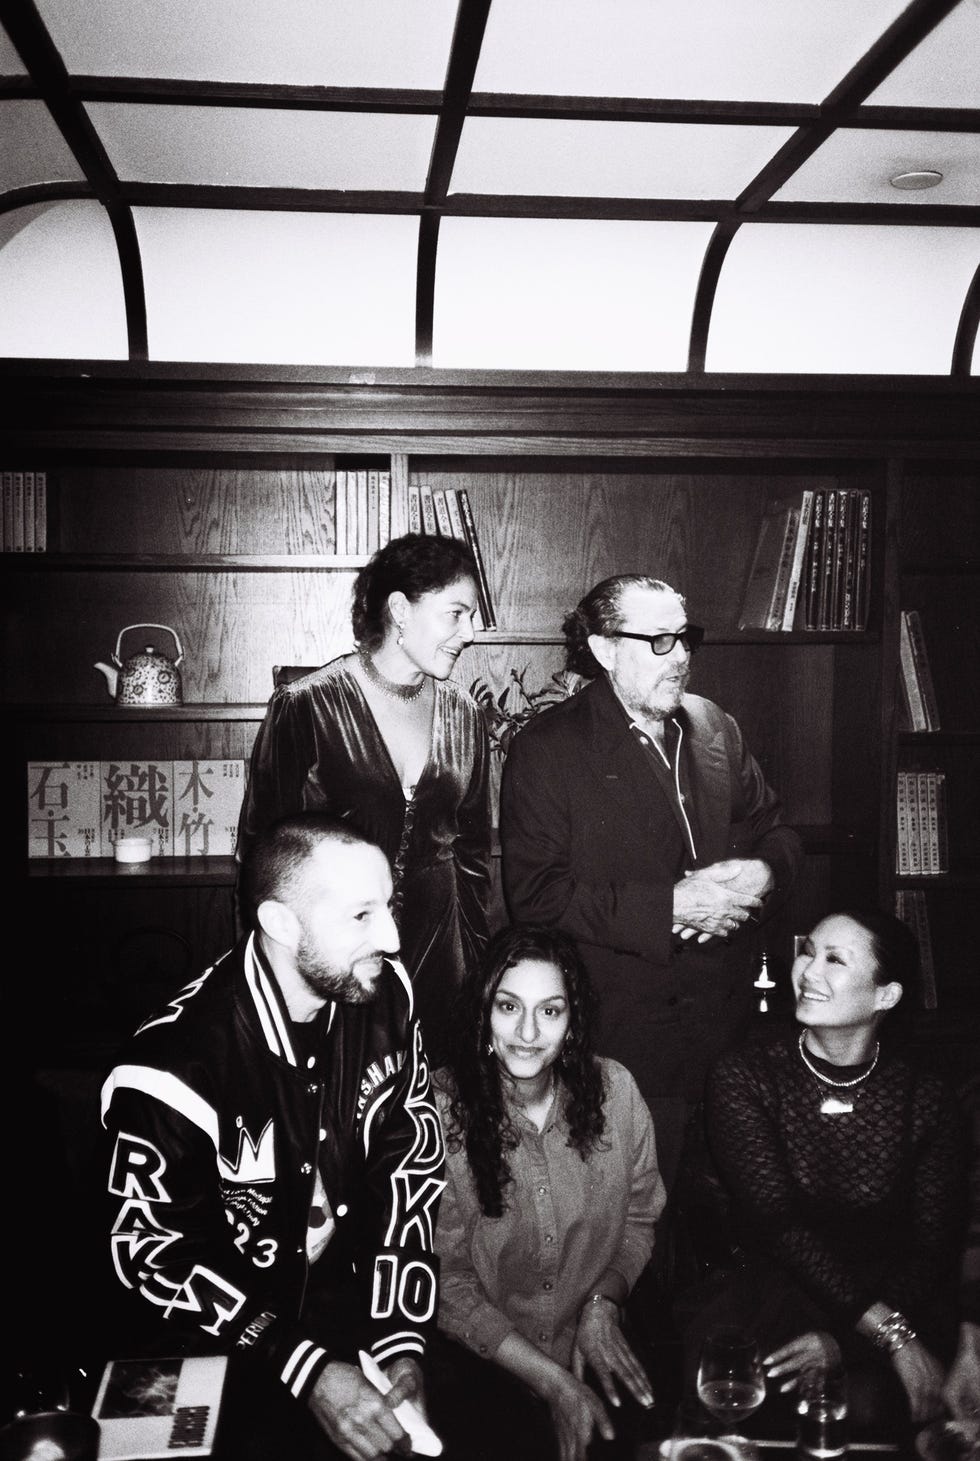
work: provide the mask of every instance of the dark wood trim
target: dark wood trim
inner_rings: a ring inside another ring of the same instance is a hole
[[[73,75],[69,81],[71,93],[81,101],[108,101],[135,104],[406,114],[439,114],[444,92],[424,89],[310,86],[290,84],[88,75]],[[562,120],[802,127],[821,121],[821,104],[697,99],[531,95],[520,93],[472,92],[465,112],[469,116]],[[856,106],[845,116],[840,106],[835,111],[838,127],[913,131],[980,132],[980,108],[864,104]],[[38,90],[30,75],[0,78],[0,99],[38,97]]]
[[[704,372],[709,331],[717,286],[726,255],[739,225],[731,222],[717,224],[703,258],[693,306],[688,365],[689,372],[699,374]]]
[[[44,203],[67,201],[79,199],[92,200],[96,198],[95,189],[87,182],[62,182],[37,183],[10,190],[0,195],[0,215]]]
[[[141,105],[161,105],[231,107],[258,109],[417,114],[438,113],[443,94],[439,91],[387,88],[358,88],[159,78],[77,75],[71,79],[71,92],[81,100],[123,102]]]
[[[732,200],[563,197],[544,195],[453,194],[441,199],[434,194],[373,190],[332,190],[129,181],[119,185],[118,197],[129,206],[245,210],[390,214],[433,214],[442,216],[628,220],[637,221],[699,221],[715,223],[775,223],[880,224],[907,227],[923,226],[980,227],[980,206],[900,202],[890,203],[854,203],[827,201],[769,202],[747,213]],[[49,196],[56,197],[58,185],[51,185]]]
[[[227,461],[257,453],[306,460],[336,452],[394,451],[440,455],[645,458],[863,459],[889,453],[914,457],[965,459],[980,451],[980,380],[851,377],[797,378],[688,376],[579,378],[464,372],[397,372],[239,371],[206,366],[140,367],[135,363],[46,362],[0,363],[0,451],[7,462],[41,452],[52,470],[72,453],[117,461],[170,461],[212,457]]]
[[[951,362],[951,376],[958,380],[970,379],[972,362],[980,326],[980,266],[979,264],[964,299],[957,328]]]
[[[490,0],[461,0],[452,39],[442,106],[440,110],[425,188],[424,211],[419,230],[416,278],[416,362],[423,366],[431,361],[434,323],[435,285],[439,230],[439,212],[445,207],[490,8]]]

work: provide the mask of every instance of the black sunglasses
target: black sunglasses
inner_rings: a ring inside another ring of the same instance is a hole
[[[689,624],[677,633],[662,632],[653,636],[630,631],[609,631],[606,637],[622,637],[649,643],[655,656],[665,656],[672,651],[676,643],[680,641],[686,651],[693,654],[701,645],[706,631],[700,626]]]

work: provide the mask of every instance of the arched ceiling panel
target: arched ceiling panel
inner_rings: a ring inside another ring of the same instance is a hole
[[[598,4],[593,0],[494,0],[475,81],[475,91],[627,97],[716,98],[730,100],[819,102],[904,8],[906,0],[819,0],[697,0],[620,0]]]
[[[76,201],[22,208],[0,218],[0,356],[26,357],[127,359],[129,350],[118,254],[109,220],[101,207],[94,202]]]
[[[745,225],[733,240],[721,271],[709,335],[706,364],[709,371],[795,373],[948,374],[962,305],[980,258],[980,229],[888,228],[859,225]]]
[[[70,71],[80,74],[335,86],[440,88],[443,83],[456,12],[456,0],[273,0],[89,0],[38,0],[38,9]]]
[[[436,124],[433,116],[162,105],[94,102],[86,107],[120,179],[186,184],[313,189],[410,190],[419,193],[424,189]]]
[[[415,268],[418,221],[404,217],[139,208],[134,211],[144,265],[150,357],[154,359],[246,363],[409,365],[414,363]]]
[[[734,198],[790,137],[791,128],[775,127],[644,123],[473,117],[465,122],[452,183],[452,193],[463,193],[640,198]]]
[[[686,363],[694,295],[702,259],[711,231],[707,224],[579,220],[452,218],[443,220],[437,266],[433,365],[455,367],[625,370],[684,370]]]
[[[0,134],[4,138],[0,150],[0,194],[15,188],[57,181],[80,181],[85,176],[43,101],[6,99],[0,102]]]

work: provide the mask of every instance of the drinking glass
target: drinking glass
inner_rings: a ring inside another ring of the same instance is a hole
[[[765,1398],[765,1379],[759,1346],[739,1329],[720,1328],[710,1332],[704,1341],[697,1380],[697,1391],[700,1403],[724,1429],[749,1416],[757,1410]]]
[[[797,1428],[797,1446],[801,1454],[824,1461],[845,1455],[846,1446],[847,1391],[845,1374],[840,1369],[809,1371],[798,1380],[796,1398]]]

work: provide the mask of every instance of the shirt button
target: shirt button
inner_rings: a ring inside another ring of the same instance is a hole
[[[307,1062],[307,1067],[312,1070],[315,1066],[316,1062],[315,1056],[309,1056]]]
[[[300,1171],[305,1175],[310,1174],[312,1170],[312,1166],[309,1162],[302,1164]]]
[[[549,1234],[550,1235],[546,1235],[544,1240],[546,1244],[552,1244],[554,1241],[554,1236]]]
[[[541,1331],[538,1336],[539,1342],[547,1342],[549,1338],[549,1335],[547,1331]]]
[[[543,1290],[547,1291],[551,1291],[553,1287],[553,1283],[551,1281],[545,1280],[542,1285]]]
[[[319,1139],[321,1142],[325,1140],[327,1134],[324,1128],[320,1128],[318,1135]]]
[[[542,1185],[538,1187],[539,1194],[546,1194],[548,1190],[547,1186]]]
[[[348,1204],[342,1203],[337,1205],[335,1210],[336,1216],[341,1217],[346,1215],[348,1211]]]

